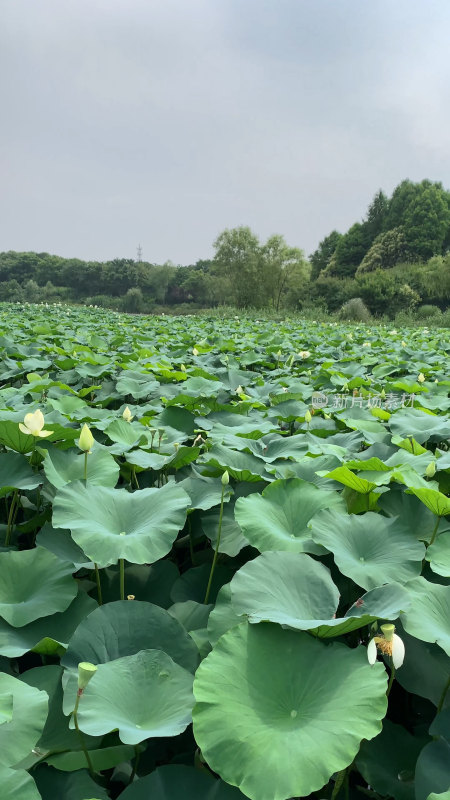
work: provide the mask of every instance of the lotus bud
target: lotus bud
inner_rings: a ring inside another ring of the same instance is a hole
[[[428,465],[425,471],[425,473],[426,477],[431,478],[435,475],[436,471],[436,463],[435,461],[431,461]]]
[[[192,352],[194,356],[198,356],[199,355],[199,351],[194,347],[192,351]]]
[[[130,423],[134,417],[133,416],[128,406],[127,406],[123,412],[122,416],[125,421]]]
[[[421,371],[421,373],[419,373],[418,378],[417,377],[418,382],[422,383],[426,380],[424,375]]]
[[[402,339],[401,345],[404,349],[407,345],[407,343],[403,340]]]
[[[305,421],[308,425],[311,422],[312,418],[311,412],[308,409],[305,414]]]
[[[91,663],[87,662],[80,662],[78,665],[78,689],[80,693],[85,689],[89,682],[95,674],[98,668],[97,666]]]
[[[243,393],[243,388],[240,384],[235,390],[235,394],[240,395]]]
[[[386,394],[384,389],[382,389],[380,393],[380,397],[383,401],[386,397]]]
[[[222,486],[226,487],[229,483],[229,475],[228,471],[226,471],[222,474],[221,480]]]
[[[182,372],[186,372],[186,366],[183,364],[180,365],[180,369]]]
[[[95,440],[86,422],[82,427],[79,439],[79,448],[86,453],[90,453]]]

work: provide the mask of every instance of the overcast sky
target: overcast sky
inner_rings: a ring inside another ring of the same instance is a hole
[[[145,261],[187,264],[212,255],[214,238],[225,228],[248,224],[262,240],[277,232],[309,254],[334,227],[343,232],[363,216],[372,196],[381,187],[389,193],[403,178],[440,180],[450,189],[450,58],[450,0],[0,0],[0,250],[35,250],[88,259],[134,258],[140,242]]]

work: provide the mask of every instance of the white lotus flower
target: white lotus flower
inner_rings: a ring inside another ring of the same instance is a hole
[[[391,657],[394,668],[397,669],[403,664],[405,653],[405,647],[402,640],[395,632],[395,626],[392,624],[386,624],[381,626],[382,635],[373,637],[369,643],[367,650],[368,661],[372,665],[376,662],[378,649],[383,654]]]
[[[19,423],[19,428],[21,432],[27,435],[31,435],[37,437],[44,438],[52,434],[53,431],[43,429],[45,424],[44,417],[39,408],[33,413],[27,413],[24,418],[24,423]]]
[[[305,359],[309,358],[310,354],[311,355],[310,351],[306,350],[302,350],[298,354],[300,358]]]
[[[192,352],[194,356],[198,356],[199,355],[199,351],[194,347],[192,351]]]
[[[365,342],[361,345],[364,347],[371,347],[371,343],[369,342]]]
[[[418,378],[417,377],[418,382],[422,383],[426,380],[424,375],[421,371],[421,373],[419,373]]]

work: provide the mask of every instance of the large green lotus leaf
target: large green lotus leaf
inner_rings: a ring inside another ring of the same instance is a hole
[[[344,617],[330,619],[316,628],[309,628],[313,633],[321,638],[327,638],[339,636],[368,625],[377,620],[396,620],[402,611],[407,610],[410,606],[410,598],[406,589],[398,584],[393,583],[384,585],[371,590],[360,597],[346,613]]]
[[[98,773],[104,770],[110,769],[121,763],[129,760],[135,758],[135,751],[133,746],[129,745],[117,745],[88,751],[94,771]],[[45,759],[46,763],[64,772],[71,772],[86,768],[86,759],[85,754],[81,751],[73,751],[64,753],[58,753]]]
[[[188,495],[174,483],[169,483],[161,488],[144,489],[131,493],[124,489],[113,489],[76,482],[58,491],[55,497],[53,509],[53,527],[69,528],[73,538],[89,558],[101,567],[112,565],[122,558],[134,564],[153,563],[168,554],[179,531],[184,525],[190,500]]]
[[[209,766],[227,782],[238,787],[253,800],[285,800],[294,796],[306,796],[324,786],[331,776],[352,762],[362,739],[371,739],[379,733],[386,710],[386,674],[383,665],[368,666],[365,648],[351,649],[339,643],[327,645],[305,633],[284,629],[271,623],[252,625],[243,623],[224,634],[197,670],[195,681],[194,736]]]
[[[209,604],[199,603],[192,600],[186,600],[186,601],[173,604],[168,610],[168,613],[178,621],[182,625],[185,630],[189,632],[201,630],[206,627],[210,613],[213,608],[213,604]]]
[[[345,514],[345,502],[337,493],[320,489],[299,479],[277,480],[266,488],[261,495],[255,494],[236,500],[235,516],[246,539],[261,552],[269,550],[283,550],[295,552],[323,553],[322,549],[318,547],[312,539],[308,523],[321,509],[334,508],[337,516]]]
[[[320,476],[335,480],[359,493],[366,494],[372,491],[379,484],[354,474],[346,465],[344,465],[334,469],[330,472],[326,471],[319,471]]]
[[[186,491],[190,497],[190,505],[191,509],[195,509],[208,510],[221,503],[222,488],[223,489],[220,478],[206,478],[202,476],[193,468],[190,476],[178,482],[178,485]],[[227,486],[224,495],[224,501],[227,502],[232,492],[231,487]]]
[[[11,769],[0,764],[0,782],[2,794],[2,800],[43,800],[31,775],[23,769]]]
[[[66,610],[45,617],[41,617],[21,627],[15,627],[0,618],[0,655],[6,656],[10,658],[16,658],[32,650],[44,655],[60,655],[68,643],[70,638],[83,619],[97,607],[98,603],[81,590]]]
[[[414,535],[418,539],[428,541],[431,539],[436,522],[436,518],[433,514],[418,498],[411,494],[407,494],[403,489],[391,489],[390,491],[381,495],[378,500],[378,504],[381,510],[389,516],[394,517],[398,516]],[[446,527],[445,520],[441,520],[438,531]]]
[[[383,723],[383,730],[377,737],[368,742],[363,742],[359,753],[356,758],[355,763],[362,776],[373,789],[381,795],[391,797],[397,800],[415,800],[414,779],[417,757],[427,740],[417,738],[411,735],[403,726],[394,724],[386,719]]]
[[[430,563],[431,569],[436,573],[445,577],[450,577],[450,530],[441,534],[432,545],[427,548],[426,558]]]
[[[234,611],[239,615],[247,614],[249,622],[256,623],[263,621],[274,622],[301,630],[314,627],[324,620],[331,619],[336,612],[339,600],[339,592],[332,580],[328,569],[323,565],[304,553],[296,553],[268,551],[241,567],[231,581],[231,598]]]
[[[209,579],[211,568],[210,563],[205,563],[197,567],[190,568],[183,573],[174,583],[171,592],[171,598],[173,603],[183,602],[187,600],[193,600],[200,603],[203,603]],[[210,589],[209,602],[213,604],[222,585],[229,582],[233,574],[230,568],[219,564],[214,571]]]
[[[239,481],[257,482],[263,479],[265,475],[265,465],[263,461],[252,454],[247,452],[237,451],[219,444],[215,444],[209,451],[198,458],[197,465],[206,465],[209,469],[213,469],[222,471],[227,470],[232,477]]]
[[[82,550],[73,540],[68,530],[54,529],[49,522],[46,522],[36,536],[36,544],[48,550],[58,557],[60,560],[72,563],[74,572],[82,568],[94,568],[94,564],[85,555]]]
[[[450,587],[431,583],[421,576],[409,583],[407,587],[411,597],[411,605],[409,611],[402,615],[402,623],[406,631],[413,636],[426,642],[436,642],[450,657]]]
[[[35,445],[36,440],[34,436],[25,434],[20,431],[18,423],[11,420],[0,420],[0,443],[4,445],[10,449],[23,454],[31,452]]]
[[[49,482],[58,490],[71,482],[84,479],[85,459],[84,454],[73,451],[64,451],[54,448],[47,450],[43,464],[45,474]],[[87,457],[87,479],[90,484],[104,486],[113,488],[116,484],[119,476],[119,466],[108,451],[95,446],[93,450]]]
[[[445,420],[442,416],[436,416],[415,408],[406,408],[398,411],[392,415],[389,421],[389,425],[392,432],[394,434],[406,437],[413,436],[418,443],[422,444],[432,437],[440,441],[450,437],[450,422]]]
[[[61,661],[63,666],[76,670],[79,662],[88,662],[96,664],[103,664],[118,658],[135,654],[144,649],[162,650],[176,662],[189,671],[194,672],[198,663],[197,649],[182,624],[175,619],[165,609],[147,602],[125,600],[109,603],[95,609],[79,626],[70,640],[68,648]]]
[[[19,453],[9,452],[0,454],[0,497],[2,497],[14,489],[18,489],[24,491],[35,489],[38,485],[42,483],[42,476],[38,473],[34,472],[27,459]]]
[[[443,739],[438,739],[427,744],[420,753],[417,760],[415,776],[415,800],[425,800],[429,797],[430,793],[440,794],[449,790],[450,778],[450,744]]]
[[[409,491],[419,498],[432,512],[438,516],[444,516],[450,514],[450,498],[438,491],[428,488],[411,488]]]
[[[430,700],[437,707],[443,701],[443,707],[450,707],[450,693],[446,693],[446,688],[450,679],[450,662],[447,656],[438,645],[422,641],[406,633],[400,625],[397,629],[397,633],[402,639],[405,645],[405,658],[401,668],[396,672],[396,679],[405,690]]]
[[[221,636],[226,632],[237,625],[246,620],[246,617],[238,615],[234,609],[231,598],[231,584],[229,583],[222,586],[217,596],[215,605],[208,618],[207,630],[210,643],[213,647]]]
[[[12,720],[13,708],[13,695],[8,692],[1,692],[0,697],[0,725],[5,722],[9,722]]]
[[[175,736],[184,731],[191,720],[191,713],[194,702],[192,691],[193,675],[177,664],[165,653],[159,650],[142,650],[137,653],[99,665],[97,671],[84,691],[78,714],[78,722],[81,730],[93,736],[103,735],[117,729],[122,743],[135,745],[148,738],[157,737]],[[67,671],[63,679],[64,691],[64,714],[71,714],[77,691],[77,676],[75,672]]]
[[[244,800],[244,796],[238,789],[227,784],[220,780],[216,780],[211,776],[192,767],[177,764],[160,767],[150,774],[131,784],[121,795],[122,800],[174,800],[179,797],[185,800]]]
[[[46,692],[27,685],[17,678],[2,672],[0,676],[0,693],[13,695],[13,712],[11,721],[4,722],[0,727],[0,766],[12,767],[16,765],[29,754],[40,738],[48,714],[48,696]]]
[[[77,594],[77,584],[71,574],[73,565],[61,561],[46,549],[40,547],[24,551],[12,551],[0,553],[0,615],[10,624],[16,627],[21,627],[37,619],[65,610],[70,604]]]
[[[405,583],[420,574],[425,550],[424,545],[415,539],[398,518],[389,519],[372,512],[368,512],[362,515],[345,515],[337,513],[333,510],[322,511],[311,522],[313,540],[333,552],[335,561],[342,573],[367,590],[392,582]]]
[[[91,778],[86,768],[85,769],[70,773],[62,772],[46,765],[39,765],[33,772],[42,800],[109,800],[109,796],[108,792]]]
[[[224,553],[231,557],[235,556],[245,547],[249,545],[249,543],[242,534],[241,529],[235,518],[234,511],[234,504],[230,505],[224,506],[222,518],[221,536],[219,546],[219,552]],[[201,526],[207,538],[210,539],[214,551],[217,546],[220,509],[213,509],[201,515]]]

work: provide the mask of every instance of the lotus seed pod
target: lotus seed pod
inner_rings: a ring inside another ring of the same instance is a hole
[[[395,631],[395,627],[393,624],[389,623],[390,624],[385,624],[380,626],[380,628],[384,636],[387,641],[391,641],[393,638]]]
[[[98,668],[97,666],[91,663],[87,662],[80,662],[78,665],[78,688],[81,692],[85,689],[89,682],[96,672]]]

